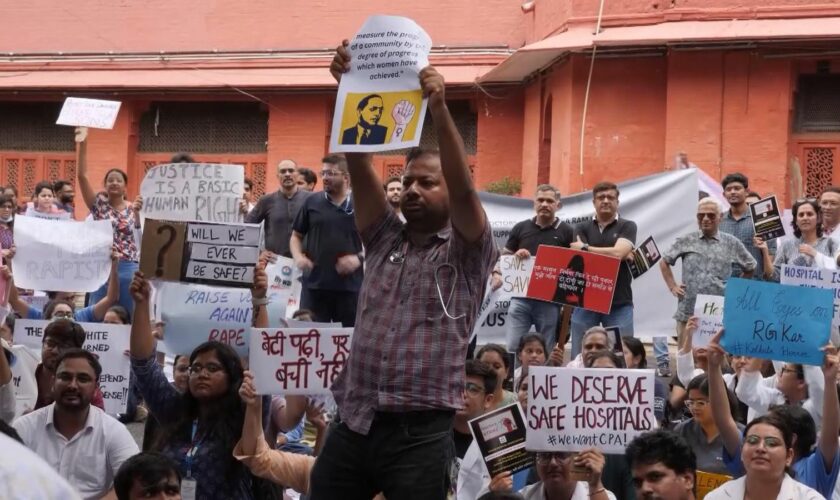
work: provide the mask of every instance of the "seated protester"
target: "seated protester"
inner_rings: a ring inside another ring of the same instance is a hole
[[[453,432],[456,454],[456,465],[452,468],[450,478],[450,494],[452,498],[465,499],[474,499],[490,480],[484,461],[477,443],[472,438],[468,422],[496,408],[495,399],[499,382],[497,372],[487,363],[473,359],[465,363],[466,379],[464,393],[464,407],[457,411],[454,419]]]
[[[155,358],[155,340],[152,334],[149,299],[152,287],[139,270],[135,275],[130,289],[135,305],[130,342],[131,364],[141,393],[150,411],[163,426],[159,438],[152,448],[172,458],[180,464],[182,476],[185,480],[194,480],[196,484],[196,498],[248,500],[262,498],[264,494],[271,494],[271,487],[252,475],[245,467],[233,458],[232,451],[241,434],[245,411],[237,393],[243,376],[241,359],[229,345],[214,341],[206,342],[194,349],[190,356],[190,374],[187,391],[182,394],[170,384]],[[254,297],[265,298],[264,287],[260,297],[254,289]]]
[[[286,398],[274,395],[271,399],[269,414],[270,422],[266,432],[266,436],[276,436],[275,443],[275,448],[288,452],[316,456],[325,437],[327,424],[323,409],[324,403],[316,397],[308,397],[296,396]],[[313,447],[305,441],[305,434],[306,424],[310,424],[314,429]],[[297,419],[296,423],[291,420],[293,414]],[[292,429],[287,432],[280,429]]]
[[[188,390],[189,376],[189,356],[181,355],[176,355],[173,364],[173,379],[172,386],[180,393],[184,393]],[[154,415],[149,415],[145,423],[144,432],[142,443],[143,448],[142,451],[150,451],[152,444],[156,442],[160,432],[160,424]]]
[[[536,334],[528,334],[521,337],[516,351],[516,355],[520,365],[514,372],[514,387],[517,386],[523,370],[527,370],[527,366],[534,366],[545,365],[547,361],[547,348],[542,335]]]
[[[792,449],[792,469],[798,481],[814,489],[827,498],[831,495],[840,472],[840,454],[837,435],[840,430],[840,405],[836,388],[836,380],[838,372],[838,357],[835,347],[825,347],[826,354],[822,369],[824,376],[823,418],[820,436],[818,441],[814,422],[809,413],[799,406],[785,405],[771,408],[769,415],[785,420],[784,426],[796,436]],[[730,473],[737,477],[744,474],[746,447],[742,447],[742,437],[731,415],[720,366],[725,355],[719,341],[724,332],[720,331],[709,343],[709,395],[713,416],[724,443],[724,460]],[[748,423],[746,435],[750,435]],[[818,449],[812,450],[816,442]],[[768,453],[771,446],[766,446]],[[754,452],[754,446],[749,453]]]
[[[115,252],[112,256],[112,264],[108,282],[107,293],[103,298],[93,305],[76,310],[74,300],[75,292],[47,292],[48,297],[52,300],[45,305],[43,312],[34,308],[21,299],[14,284],[12,274],[6,274],[6,279],[12,281],[9,294],[9,304],[15,312],[25,319],[34,320],[46,319],[50,320],[60,317],[72,319],[79,322],[102,322],[109,308],[118,302],[120,293],[118,269],[118,256]]]
[[[741,455],[746,474],[738,479],[727,482],[707,494],[705,499],[712,500],[734,499],[739,500],[753,499],[780,500],[815,500],[825,498],[819,492],[794,479],[788,472],[794,460],[794,434],[785,419],[774,413],[756,418],[747,425]],[[836,435],[831,438],[836,440]]]
[[[637,436],[626,448],[625,455],[631,469],[637,498],[643,499],[672,500],[694,500],[695,475],[696,463],[695,456],[690,446],[678,435],[671,431],[660,429]]]
[[[82,349],[71,349],[64,352],[58,357],[53,392],[54,403],[19,418],[13,423],[24,443],[56,470],[87,499],[99,499],[111,490],[114,476],[124,461],[139,452],[137,445],[129,431],[120,422],[90,404],[103,369],[94,355]]]
[[[589,449],[576,454],[563,452],[536,454],[536,469],[540,481],[521,490],[520,494],[527,500],[615,500],[615,495],[601,484],[601,475],[605,460],[604,455],[596,449]],[[572,466],[585,467],[590,470],[588,481],[577,481],[571,477]]]
[[[7,499],[78,500],[82,499],[72,486],[41,458],[18,441],[0,431],[0,459],[0,498]]]
[[[607,331],[603,326],[593,326],[586,331],[583,336],[581,342],[581,352],[571,361],[567,365],[568,368],[583,368],[585,365],[585,359],[588,354],[595,351],[606,350],[611,350],[612,344]]]
[[[475,358],[487,364],[497,372],[497,383],[494,395],[495,408],[503,407],[516,402],[516,395],[509,391],[504,389],[503,385],[509,374],[512,368],[509,363],[508,354],[504,347],[498,344],[486,344],[480,348]]]
[[[625,336],[621,337],[625,367],[629,369],[647,369],[646,352],[644,345],[640,339],[633,337]],[[660,427],[667,427],[669,423],[669,395],[668,388],[659,378],[655,378],[654,412]]]
[[[118,500],[140,500],[152,498],[158,498],[162,500],[180,500],[182,479],[178,464],[168,457],[156,452],[142,452],[125,461],[119,469],[114,479],[114,489]]]
[[[723,461],[723,442],[713,417],[711,405],[709,398],[708,376],[704,373],[697,376],[688,383],[687,388],[688,397],[686,405],[693,417],[676,425],[674,432],[678,434],[692,447],[696,460],[698,471],[714,474],[728,474],[727,468]],[[739,419],[737,414],[738,408],[734,394],[727,389],[727,394],[732,419],[737,422]],[[744,426],[736,423],[739,432],[743,431]]]
[[[743,367],[735,393],[739,400],[749,407],[748,420],[766,414],[771,406],[784,404],[799,405],[811,414],[818,429],[822,419],[822,399],[824,391],[824,378],[819,367],[788,363],[781,365],[777,374],[767,378],[761,376],[762,359],[752,358]]]

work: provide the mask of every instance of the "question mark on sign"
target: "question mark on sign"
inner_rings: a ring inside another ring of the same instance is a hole
[[[176,232],[174,227],[170,225],[163,225],[158,228],[157,232],[158,236],[165,232],[169,232],[169,238],[160,248],[157,258],[157,268],[155,274],[158,277],[163,276],[164,270],[163,268],[164,264],[163,260],[167,252],[173,243],[176,237]]]

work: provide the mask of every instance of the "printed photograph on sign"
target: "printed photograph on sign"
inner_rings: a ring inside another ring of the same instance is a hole
[[[764,239],[769,240],[781,237],[786,234],[779,206],[775,196],[771,196],[749,205],[753,223],[755,235]]]
[[[395,92],[384,92],[376,94],[358,93],[348,93],[342,116],[342,130],[341,145],[378,145],[407,142],[412,142],[420,132],[417,127],[420,120],[418,114],[422,106],[422,90]]]
[[[645,273],[660,260],[661,255],[654,239],[650,236],[637,248],[632,252],[633,260],[625,261],[629,268],[634,280]]]
[[[478,446],[489,473],[492,477],[506,471],[514,473],[532,466],[534,462],[533,454],[526,450],[525,442],[526,432],[524,419],[519,404],[515,403],[490,412],[469,421],[470,430]]]
[[[601,313],[608,314],[612,305],[612,299],[621,260],[593,253],[552,246],[540,245],[536,257],[528,290],[527,297],[568,305]]]

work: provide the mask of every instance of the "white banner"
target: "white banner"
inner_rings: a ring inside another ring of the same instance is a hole
[[[113,231],[111,221],[107,220],[81,222],[49,220],[31,217],[16,217],[14,227],[15,242],[17,250],[13,259],[15,285],[21,288],[49,291],[86,292],[95,291],[108,280],[111,266],[111,254],[113,242]]]
[[[696,298],[694,314],[698,319],[698,327],[692,338],[692,344],[694,348],[707,347],[711,339],[723,326],[724,296],[719,296],[705,295],[699,294]]]
[[[698,228],[695,218],[698,188],[697,173],[695,169],[687,169],[648,176],[618,184],[620,191],[620,216],[637,223],[637,245],[648,235],[652,235],[663,252],[672,245],[676,238]],[[673,335],[674,327],[673,315],[678,303],[665,286],[658,269],[646,273],[633,282],[635,337],[668,336]],[[524,198],[504,196],[481,192],[480,197],[491,224],[496,242],[501,249],[506,242],[512,228],[516,223],[534,216],[533,202],[529,193],[524,193]],[[559,218],[573,225],[592,218],[594,214],[591,191],[562,197],[563,207],[558,214]],[[493,343],[505,344],[505,327],[491,326],[478,323],[478,344]],[[505,322],[504,307],[489,311],[486,321],[495,325]],[[682,268],[678,265],[673,269],[678,280]]]
[[[822,288],[832,290],[834,297],[834,307],[832,323],[835,327],[840,325],[840,271],[827,269],[788,265],[783,265],[780,274],[780,283],[783,284],[817,288]]]
[[[242,222],[243,216],[239,207],[243,196],[244,169],[241,165],[184,163],[156,165],[148,170],[141,184],[140,193],[143,198],[143,217],[162,220],[175,221],[224,222]]]
[[[635,369],[580,369],[531,366],[529,375],[526,448],[531,451],[581,451],[594,447],[606,454],[623,454],[627,445],[639,434],[656,428],[654,409],[654,371]]]
[[[353,328],[325,329],[306,329],[253,329],[251,333],[250,345],[249,368],[254,375],[255,386],[258,394],[280,394],[287,395],[304,394],[309,395],[330,394],[329,389],[343,367],[349,355]]]
[[[102,374],[100,378],[100,388],[103,395],[106,413],[114,415],[125,412],[128,392],[130,369],[130,360],[126,352],[129,348],[130,336],[130,325],[118,325],[102,323],[78,323],[86,331],[86,338],[83,348],[97,356],[102,368]],[[16,344],[30,348],[34,352],[40,353],[44,331],[51,322],[46,320],[34,320],[18,319],[15,324],[15,333],[14,337]]]

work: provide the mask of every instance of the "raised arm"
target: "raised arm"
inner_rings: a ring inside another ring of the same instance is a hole
[[[136,271],[130,287],[130,292],[134,301],[134,310],[133,319],[130,336],[130,353],[133,358],[145,360],[151,358],[155,351],[155,341],[152,334],[149,304],[149,300],[151,288],[149,283],[144,276],[142,272]]]
[[[721,366],[725,353],[719,342],[724,333],[721,329],[710,342],[708,346],[708,375],[710,404],[712,411],[712,416],[728,453],[733,456],[739,454],[741,443],[741,436],[735,421],[732,417],[726,385],[722,375]]]
[[[268,281],[265,269],[267,260],[261,259],[255,268],[254,277],[254,284],[252,288],[253,324],[254,328],[269,328],[269,321],[267,311],[267,293]]]
[[[822,426],[819,437],[818,447],[823,457],[827,472],[831,472],[838,449],[838,433],[840,433],[840,403],[838,402],[837,385],[838,364],[840,360],[837,353],[837,348],[829,344],[825,349],[825,357],[823,365],[823,370],[825,382],[823,404]]]
[[[18,314],[22,318],[27,318],[29,314],[30,306],[21,299],[14,284],[14,279],[10,268],[6,266],[2,266],[0,269],[0,274],[6,279],[9,286],[8,303],[12,310]]]
[[[449,211],[452,225],[467,242],[477,241],[485,231],[486,216],[473,183],[462,138],[457,129],[445,101],[445,83],[441,74],[434,67],[430,66],[420,71],[420,83],[424,93],[429,99],[429,108],[437,135],[440,154],[441,167],[448,189],[450,206]]]
[[[262,397],[257,395],[253,380],[253,374],[249,371],[245,371],[243,377],[239,390],[240,397],[246,406],[246,411],[243,423],[242,435],[239,444],[239,450],[244,455],[255,455],[257,451],[259,442],[265,440],[262,421]]]
[[[381,217],[388,209],[387,201],[382,192],[381,182],[373,166],[371,154],[361,153],[346,153],[346,157],[353,190],[360,196],[353,196],[354,212],[357,229],[360,233]],[[330,72],[339,83],[342,75],[350,69],[350,56],[347,48],[349,44],[349,40],[343,40],[341,45],[336,49],[336,53],[330,67]]]
[[[77,171],[78,175],[79,185],[83,199],[87,208],[89,209],[94,206],[96,198],[96,193],[91,184],[88,176],[86,160],[87,146],[86,140],[88,131],[86,127],[78,127],[76,131],[75,139],[79,146]]]
[[[101,299],[94,305],[93,310],[94,317],[98,321],[102,321],[109,308],[119,301],[120,291],[120,286],[118,270],[119,266],[119,256],[115,251],[112,255],[112,265],[109,277],[106,296]]]

